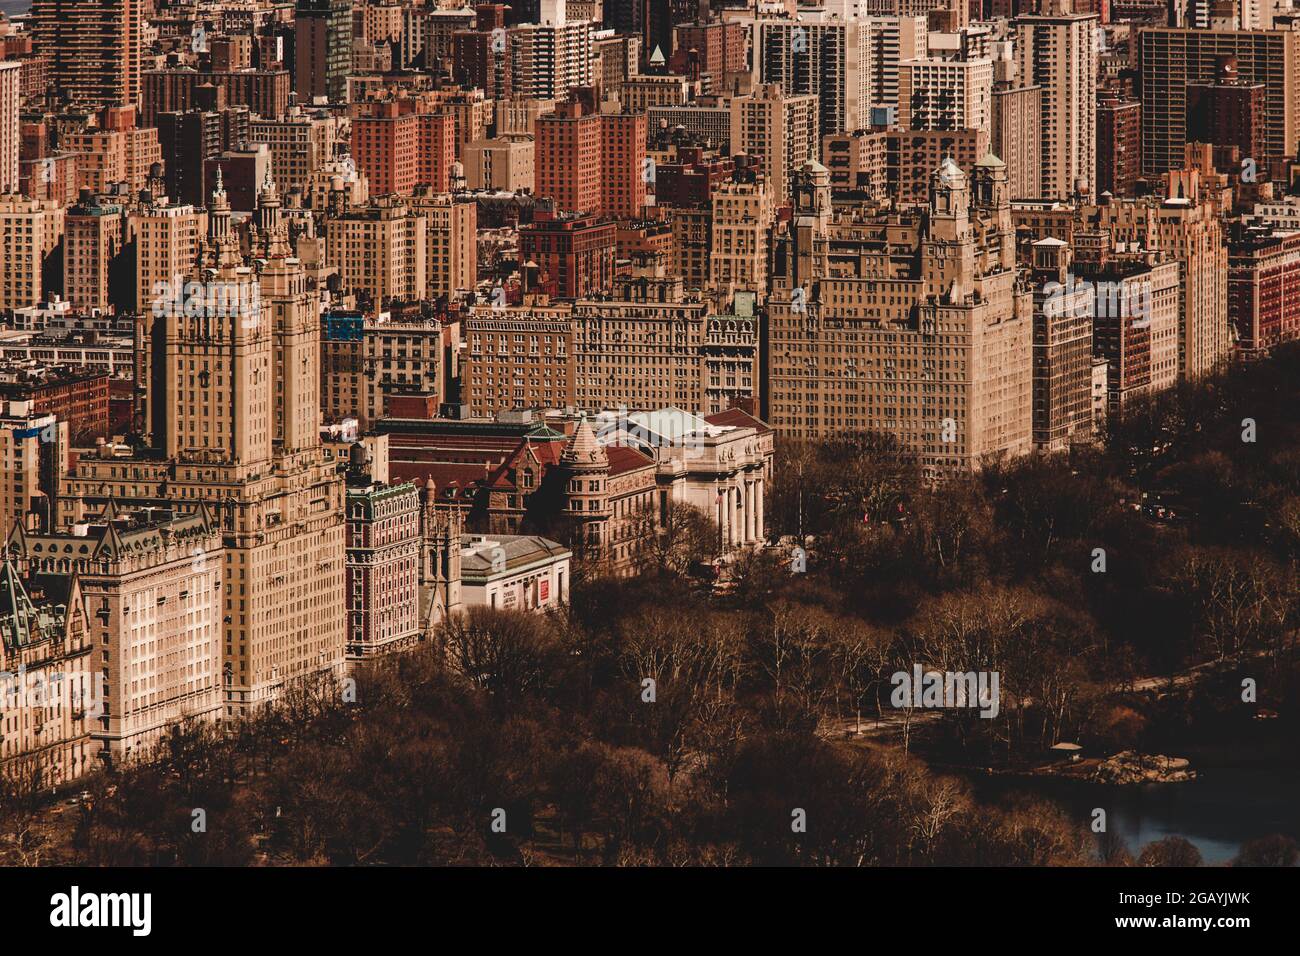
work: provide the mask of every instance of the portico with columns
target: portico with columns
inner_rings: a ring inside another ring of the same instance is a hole
[[[770,430],[761,420],[734,411],[704,418],[671,408],[649,413],[636,413],[618,418],[596,418],[597,430],[603,443],[636,445],[655,457],[661,517],[671,504],[686,503],[711,516],[718,526],[720,546],[725,555],[761,545],[766,539],[764,500],[772,453]],[[726,416],[724,424],[710,420]]]

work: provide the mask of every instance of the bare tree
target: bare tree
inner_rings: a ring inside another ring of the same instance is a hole
[[[516,696],[542,689],[554,675],[555,649],[543,619],[525,612],[473,607],[466,614],[452,617],[441,626],[438,639],[449,669],[475,685],[496,694]]]
[[[636,563],[641,573],[652,572],[682,575],[688,571],[693,563],[709,563],[720,555],[718,524],[698,507],[682,502],[672,502],[662,518],[654,506],[646,506],[633,516],[632,533],[637,544]]]

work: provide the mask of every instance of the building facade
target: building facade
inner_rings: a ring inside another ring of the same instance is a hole
[[[893,434],[927,472],[934,475],[977,469],[988,456],[1015,457],[1031,448],[1031,360],[1032,294],[1018,283],[1005,166],[991,156],[980,162],[970,179],[949,159],[934,174],[928,210],[897,214],[857,205],[833,210],[827,170],[817,165],[804,170],[795,216],[774,257],[777,271],[768,303],[770,338],[765,403],[772,428],[791,434],[823,436],[849,431],[875,431]],[[909,256],[897,256],[898,248],[910,248]]]

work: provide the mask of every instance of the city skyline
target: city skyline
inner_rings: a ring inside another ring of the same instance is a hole
[[[482,867],[905,867],[935,874],[924,893],[893,886],[909,913],[943,897],[971,920],[1072,903],[1092,925],[1148,915],[1142,868],[1215,868],[1214,891],[1250,888],[1248,868],[1299,864],[1300,420],[1300,10],[1287,1],[1158,4],[1132,0],[35,0],[0,8],[0,865],[103,868]],[[988,869],[1044,875],[1014,903],[975,904],[963,894]],[[1175,898],[1169,878],[1159,917],[1252,922],[1247,903]],[[54,928],[103,909],[85,878],[49,900]]]

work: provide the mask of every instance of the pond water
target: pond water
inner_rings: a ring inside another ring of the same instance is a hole
[[[1208,865],[1231,862],[1245,842],[1280,832],[1300,842],[1300,768],[1272,766],[1200,766],[1197,780],[1184,783],[1119,787],[1052,777],[977,777],[971,781],[979,797],[994,801],[1018,792],[1052,799],[1087,825],[1091,820],[1093,808],[1105,808],[1110,832],[1120,835],[1135,858],[1144,845],[1169,836],[1181,836],[1195,845]]]

